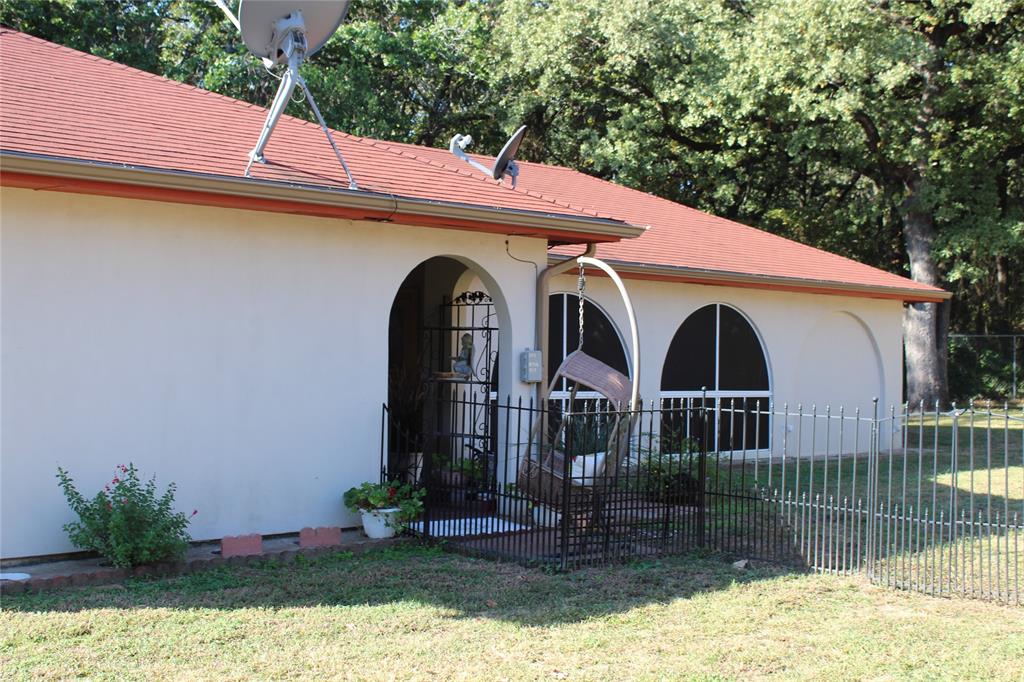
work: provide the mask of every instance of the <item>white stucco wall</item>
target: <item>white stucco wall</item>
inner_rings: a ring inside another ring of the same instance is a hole
[[[339,502],[343,489],[378,475],[380,407],[387,397],[388,319],[395,292],[414,267],[432,256],[452,256],[476,267],[483,277],[463,276],[455,288],[484,288],[495,297],[500,323],[501,394],[529,398],[533,388],[518,381],[518,352],[534,345],[534,266],[508,258],[503,236],[3,188],[0,198],[0,307],[0,556],[5,558],[70,551],[60,525],[72,518],[53,478],[58,464],[70,470],[84,492],[92,493],[110,479],[114,465],[132,460],[144,473],[178,485],[178,508],[200,510],[190,530],[197,540],[231,534],[293,532],[304,526],[356,524]],[[648,400],[658,397],[665,354],[680,324],[692,312],[709,303],[731,304],[749,318],[766,348],[775,404],[870,410],[873,396],[884,406],[902,400],[901,302],[627,279],[640,327],[642,366],[641,395]],[[628,337],[626,318],[618,295],[608,278],[589,277],[587,293]],[[544,266],[546,255],[542,240],[512,238],[512,254]],[[551,290],[575,293],[575,276],[556,277]],[[773,450],[781,446],[784,423],[773,421]]]
[[[72,518],[53,477],[58,465],[68,468],[84,492],[91,494],[109,480],[116,464],[132,460],[146,476],[156,474],[160,483],[177,482],[179,509],[199,509],[190,530],[196,540],[229,534],[293,532],[304,526],[356,524],[339,500],[345,487],[378,476],[380,408],[387,395],[388,319],[393,297],[405,276],[424,259],[446,254],[480,266],[501,318],[501,348],[506,357],[534,343],[534,266],[508,258],[503,236],[3,188],[2,193],[2,334],[0,350],[0,555],[5,558],[71,551],[60,526]],[[542,240],[512,238],[514,255],[544,264],[546,246]],[[516,362],[502,363],[501,392],[527,395],[531,387],[518,382]]]

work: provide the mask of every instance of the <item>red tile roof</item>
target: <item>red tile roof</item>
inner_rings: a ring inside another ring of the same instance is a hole
[[[240,178],[267,114],[263,108],[70,49],[5,28],[0,34],[3,67],[0,71],[0,146],[3,150],[132,166]],[[413,152],[365,138],[335,132],[335,138],[362,190],[413,198],[542,213],[607,218],[592,210],[579,210],[551,198],[501,185],[480,176],[455,159],[431,160],[417,158]],[[348,188],[347,180],[319,126],[293,117],[283,116],[265,149],[269,164],[254,164],[252,178],[288,183]]]
[[[894,297],[906,300],[930,300],[946,297],[942,290],[752,227],[700,211],[678,203],[590,176],[568,168],[520,161],[519,188],[556,196],[572,205],[596,211],[648,229],[641,237],[597,245],[597,256],[627,269],[634,275],[646,273],[653,279],[672,278],[721,284],[739,278],[746,282],[769,279],[775,289],[827,289],[839,285],[866,294],[892,292]],[[421,154],[443,158],[450,155],[446,150],[418,148]],[[553,252],[560,255],[579,254],[580,247],[556,247]],[[490,162],[487,157],[477,157],[485,166]],[[388,142],[393,147],[413,146]]]
[[[417,200],[470,205],[494,209],[597,220],[614,220],[650,228],[638,238],[600,245],[598,254],[638,276],[786,287],[920,300],[945,296],[940,290],[756,229],[565,168],[522,162],[517,189],[495,183],[451,156],[448,151],[334,133],[361,190]],[[0,151],[88,161],[127,167],[182,172],[222,178],[242,179],[248,154],[265,119],[265,109],[50,43],[9,29],[0,30]],[[302,186],[330,186],[343,193],[348,184],[319,126],[284,115],[265,150],[271,164],[253,166],[253,177],[261,181]],[[554,252],[570,254],[574,249],[562,247]]]

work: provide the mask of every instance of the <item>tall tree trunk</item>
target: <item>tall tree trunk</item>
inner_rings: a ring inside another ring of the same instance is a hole
[[[947,372],[949,312],[948,303],[912,303],[906,309],[904,319],[904,331],[906,362],[907,401],[914,406],[922,401],[929,405],[948,402]],[[940,280],[933,249],[936,234],[933,213],[920,205],[920,178],[916,177],[907,183],[908,194],[901,206],[903,217],[903,231],[913,280],[935,286],[939,286]]]
[[[948,336],[950,313],[948,302],[938,303],[916,303],[908,305],[904,319],[904,340],[906,360],[907,401],[912,404],[948,404]],[[934,286],[941,284],[933,249],[936,236],[933,207],[925,192],[926,178],[931,170],[927,155],[917,157],[913,169],[904,175],[905,196],[900,206],[903,222],[903,231],[913,280]],[[930,58],[918,67],[923,84],[918,115],[914,125],[914,136],[929,150],[934,144],[931,127],[935,117],[935,105],[939,86],[937,76],[945,67],[943,49],[950,34],[948,30],[927,32],[927,39],[932,49]]]

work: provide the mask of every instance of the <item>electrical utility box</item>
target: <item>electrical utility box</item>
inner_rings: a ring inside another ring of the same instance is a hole
[[[542,373],[542,356],[540,351],[536,350],[524,350],[520,355],[520,378],[523,383],[538,383],[543,380]]]

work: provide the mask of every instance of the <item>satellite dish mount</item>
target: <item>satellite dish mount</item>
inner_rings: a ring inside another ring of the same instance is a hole
[[[249,177],[253,162],[266,163],[264,151],[272,132],[289,102],[296,87],[301,88],[317,120],[329,142],[348,179],[350,189],[357,189],[357,185],[324,119],[306,82],[299,72],[299,68],[306,58],[318,51],[339,26],[347,11],[349,0],[326,2],[319,0],[274,0],[268,1],[242,0],[237,19],[223,0],[214,0],[241,32],[243,40],[251,52],[262,59],[267,68],[280,64],[286,67],[257,143],[250,153],[244,176]]]
[[[472,136],[458,134],[452,137],[449,148],[452,154],[497,181],[502,181],[507,174],[511,179],[511,186],[515,188],[519,172],[519,168],[514,159],[525,134],[526,126],[521,126],[508,140],[497,157],[492,167],[488,168],[470,157],[465,153],[465,149],[471,145],[473,141]]]

